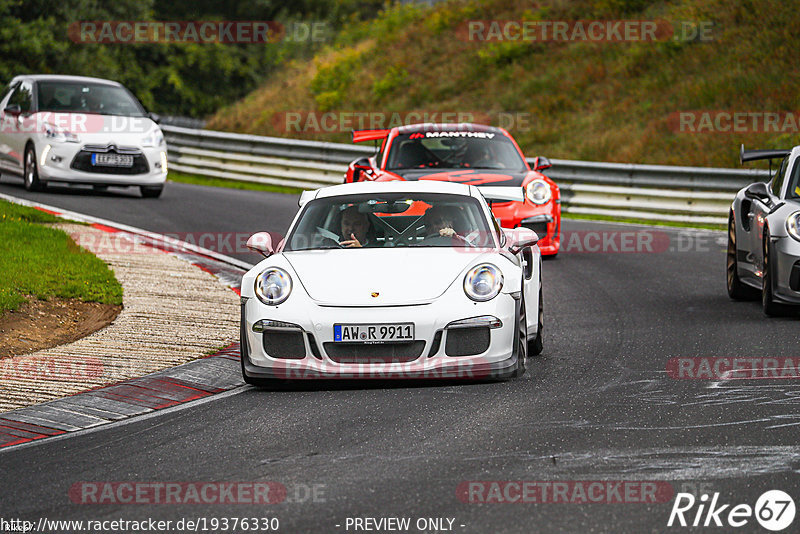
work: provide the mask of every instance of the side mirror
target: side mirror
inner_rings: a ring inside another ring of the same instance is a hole
[[[539,238],[535,231],[528,228],[521,227],[513,229],[504,229],[503,231],[506,236],[506,245],[509,251],[513,254],[517,254],[523,249],[534,245],[538,243]]]
[[[366,157],[362,157],[355,161],[353,164],[354,169],[353,174],[353,181],[355,182],[361,180],[361,173],[364,172],[370,173],[371,169],[370,160]]]
[[[744,194],[746,198],[753,200],[759,200],[766,203],[771,203],[771,196],[766,183],[761,182],[757,182],[752,184],[746,188]]]
[[[21,112],[21,107],[17,104],[11,104],[5,107],[4,111],[5,113],[14,114],[20,114]]]
[[[273,243],[272,236],[267,232],[257,232],[250,237],[246,243],[246,247],[254,252],[261,253],[264,257],[268,257],[274,254],[277,248]]]
[[[552,164],[548,158],[543,156],[539,156],[534,158],[532,168],[534,171],[538,171],[546,169],[552,167]]]
[[[157,124],[161,123],[160,122],[160,115],[157,114],[152,112],[149,112],[147,115],[151,120]]]

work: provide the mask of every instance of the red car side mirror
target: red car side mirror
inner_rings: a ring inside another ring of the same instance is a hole
[[[552,164],[548,158],[543,156],[539,156],[534,158],[532,168],[534,171],[538,171],[546,169],[552,167]]]

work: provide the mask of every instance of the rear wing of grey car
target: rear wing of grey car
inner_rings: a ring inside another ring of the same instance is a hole
[[[745,150],[743,143],[740,147],[740,164],[750,161],[769,159],[769,160],[776,159],[781,159],[787,156],[791,151],[791,149],[765,149]]]

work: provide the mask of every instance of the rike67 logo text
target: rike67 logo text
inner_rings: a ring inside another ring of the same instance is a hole
[[[727,526],[737,528],[750,524],[753,518],[764,528],[771,531],[782,531],[792,524],[796,512],[794,500],[785,492],[778,490],[771,490],[762,494],[757,500],[754,507],[747,504],[722,504],[719,500],[720,494],[715,492],[709,500],[709,494],[703,494],[698,500],[692,493],[678,493],[666,526],[719,527]]]

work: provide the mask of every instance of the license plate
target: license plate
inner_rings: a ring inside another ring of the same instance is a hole
[[[357,343],[409,342],[414,341],[414,323],[388,323],[386,324],[334,324],[334,342]]]
[[[92,165],[98,166],[131,167],[133,164],[133,156],[131,155],[108,153],[93,153],[91,159]]]

